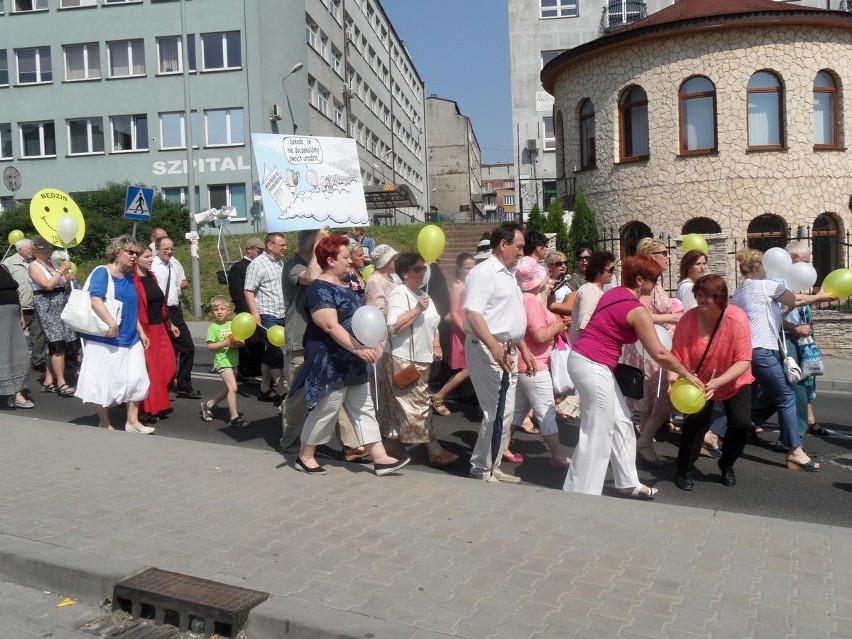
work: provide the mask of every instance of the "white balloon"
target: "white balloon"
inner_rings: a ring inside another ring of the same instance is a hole
[[[785,249],[778,247],[773,247],[766,251],[763,256],[763,267],[767,274],[773,276],[781,278],[785,277],[789,269],[792,264],[792,260],[789,254]]]
[[[60,218],[57,222],[57,234],[64,244],[70,244],[75,238],[79,229],[78,222],[72,217],[67,215]]]
[[[387,332],[387,326],[383,315],[377,308],[369,305],[364,305],[356,310],[352,318],[352,329],[355,336],[360,342],[367,346],[374,347],[378,345],[386,336]]]
[[[660,341],[665,348],[670,351],[672,346],[672,339],[670,334],[663,325],[655,325],[655,330]],[[651,361],[653,359],[646,349],[643,349],[643,354],[645,359]]]
[[[786,274],[786,279],[789,289],[793,291],[809,291],[815,283],[817,278],[817,273],[814,267],[810,263],[804,262],[798,262],[791,265]]]

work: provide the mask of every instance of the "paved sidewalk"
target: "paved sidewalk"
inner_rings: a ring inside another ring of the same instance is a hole
[[[146,437],[54,422],[0,415],[0,579],[96,602],[111,590],[113,582],[148,565],[265,591],[274,596],[251,613],[246,635],[251,638],[316,637],[432,638],[449,636],[518,638],[523,637],[851,637],[852,625],[852,530],[665,505],[665,493],[655,502],[572,495],[560,491],[482,482],[437,474],[406,472],[378,479],[359,465],[332,466],[325,477],[301,475],[277,453],[157,437]]]

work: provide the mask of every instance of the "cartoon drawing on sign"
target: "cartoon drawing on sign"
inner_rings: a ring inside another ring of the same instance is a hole
[[[354,140],[346,138],[291,136],[264,134],[253,134],[252,138],[257,166],[262,167],[261,192],[268,231],[286,231],[317,228],[325,224],[336,227],[369,224],[364,196],[357,150]]]

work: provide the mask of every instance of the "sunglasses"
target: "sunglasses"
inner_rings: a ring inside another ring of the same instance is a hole
[[[611,274],[614,274],[616,270],[616,268],[617,267],[613,266],[609,268],[604,269],[606,270],[604,271],[607,272]]]
[[[567,261],[555,261],[550,263],[552,267],[553,266],[565,266],[567,265]]]
[[[580,261],[588,261],[590,258],[590,256],[581,256],[577,258]]]
[[[669,252],[666,248],[666,250],[652,252],[651,254],[654,255],[662,255],[667,257],[669,256]]]
[[[415,273],[421,273],[426,271],[426,266],[424,265],[419,265],[411,267],[410,272]]]
[[[138,256],[139,254],[139,252],[135,250],[125,249],[123,250],[130,255],[134,256]]]

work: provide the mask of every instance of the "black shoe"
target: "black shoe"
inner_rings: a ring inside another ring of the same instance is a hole
[[[319,475],[325,475],[327,472],[323,466],[319,466],[316,468],[310,468],[305,465],[298,456],[295,461],[295,470],[308,474]]]
[[[271,402],[276,403],[275,406],[280,405],[281,401],[281,397],[271,389],[264,391],[260,391],[257,397],[257,400],[263,402]]]
[[[736,478],[732,467],[727,469],[728,470],[723,469],[721,465],[719,465],[720,473],[721,473],[720,480],[721,483],[726,486],[732,486],[736,485]]]
[[[678,475],[676,478],[675,483],[677,487],[685,491],[692,491],[694,488],[694,483],[692,479],[688,477]]]
[[[374,471],[377,476],[381,476],[386,475],[402,468],[410,462],[410,457],[405,457],[407,458],[399,459],[395,463],[385,464],[374,463]]]
[[[189,389],[178,389],[176,393],[176,398],[193,399],[200,399],[202,395],[200,390],[191,388]]]

